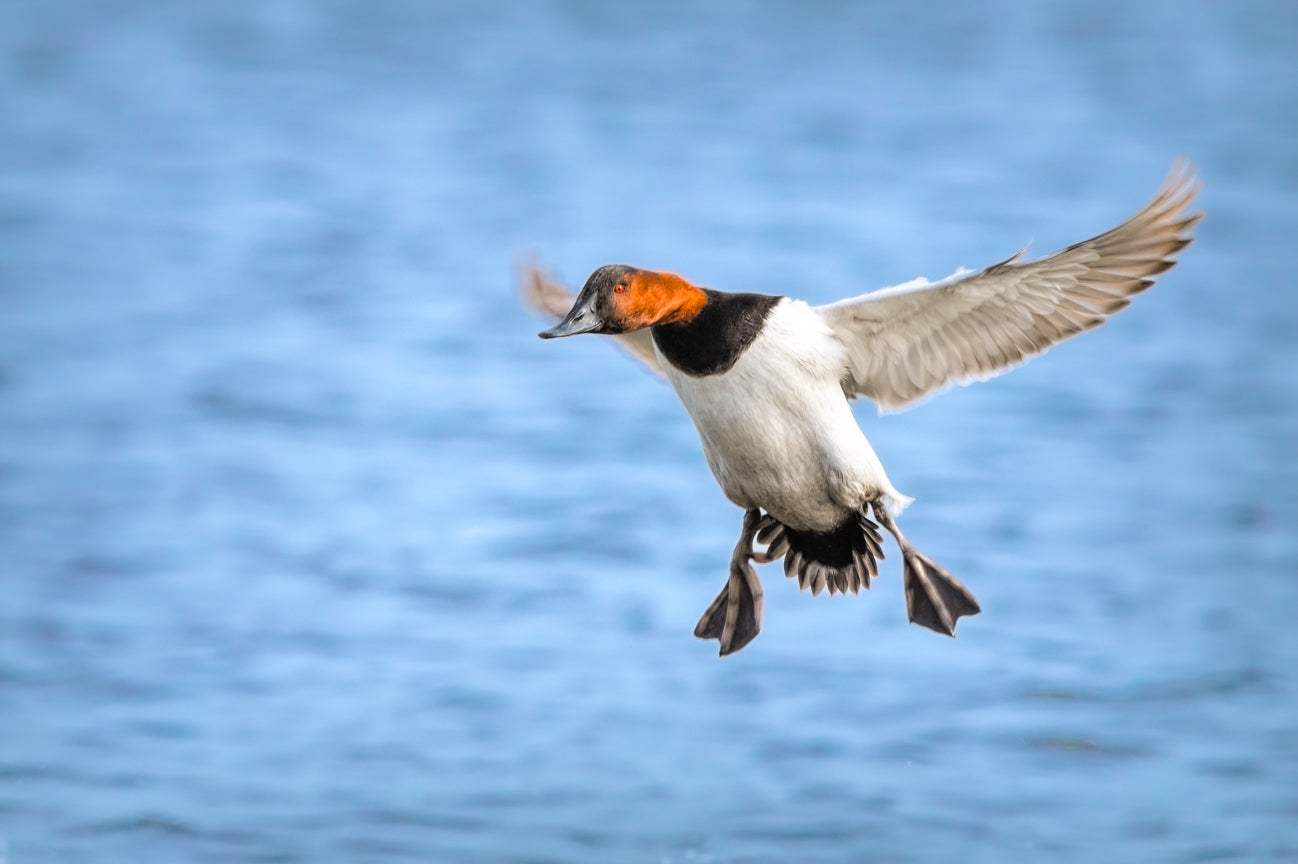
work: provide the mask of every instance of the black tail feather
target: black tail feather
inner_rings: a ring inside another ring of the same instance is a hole
[[[783,553],[785,574],[789,577],[797,577],[800,589],[810,589],[815,596],[827,589],[831,593],[857,593],[863,588],[869,590],[872,578],[878,575],[878,560],[883,558],[882,537],[876,524],[862,512],[851,516],[837,527],[827,532],[799,531],[777,523],[780,531],[770,529],[758,535],[759,541],[768,543],[768,555],[772,560]]]

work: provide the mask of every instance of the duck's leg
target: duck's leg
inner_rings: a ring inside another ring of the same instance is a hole
[[[745,513],[741,535],[732,554],[729,576],[726,585],[701,617],[694,631],[695,637],[719,640],[721,657],[740,650],[759,634],[763,615],[764,597],[760,581],[750,562],[760,554],[753,551],[753,543],[758,531],[765,526],[759,510],[753,509]],[[763,553],[760,560],[767,558]]]
[[[909,621],[946,635],[954,636],[957,621],[960,617],[980,613],[980,607],[973,595],[963,584],[929,558],[913,548],[898,529],[883,501],[879,499],[871,504],[878,522],[893,535],[903,555],[904,587]]]

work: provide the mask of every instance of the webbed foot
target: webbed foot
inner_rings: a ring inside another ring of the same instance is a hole
[[[694,636],[705,639],[718,639],[720,643],[720,655],[725,656],[741,649],[754,639],[760,631],[764,607],[764,593],[759,577],[750,562],[754,560],[765,563],[770,553],[754,553],[753,542],[759,531],[768,526],[759,511],[755,509],[745,513],[742,533],[732,555],[729,577],[726,584],[713,602],[703,614],[694,631]]]

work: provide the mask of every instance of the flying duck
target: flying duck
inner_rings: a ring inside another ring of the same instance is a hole
[[[912,500],[896,489],[853,416],[849,401],[862,395],[883,409],[900,409],[948,385],[993,377],[1065,339],[1104,323],[1175,264],[1173,257],[1192,242],[1191,231],[1204,214],[1186,212],[1201,187],[1190,164],[1178,159],[1154,199],[1114,229],[1035,261],[1024,260],[1024,251],[978,272],[963,271],[936,283],[920,279],[819,307],[785,296],[722,292],[694,284],[676,273],[611,263],[594,270],[577,297],[534,264],[522,273],[524,300],[559,322],[539,334],[542,339],[606,333],[672,385],[696,426],[709,467],[728,499],[746,512],[725,585],[694,628],[696,637],[719,640],[721,656],[744,648],[761,630],[764,589],[752,565],[784,560],[785,573],[814,595],[868,590],[884,554],[880,526],[892,535],[901,553],[908,620],[942,634],[954,636],[958,619],[982,611],[968,587],[910,544],[893,519]]]

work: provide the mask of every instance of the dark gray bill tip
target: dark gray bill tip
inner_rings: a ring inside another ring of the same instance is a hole
[[[549,329],[540,332],[538,336],[543,339],[549,339],[569,336],[592,332],[601,329],[602,323],[595,315],[579,307],[568,314],[564,319]]]

